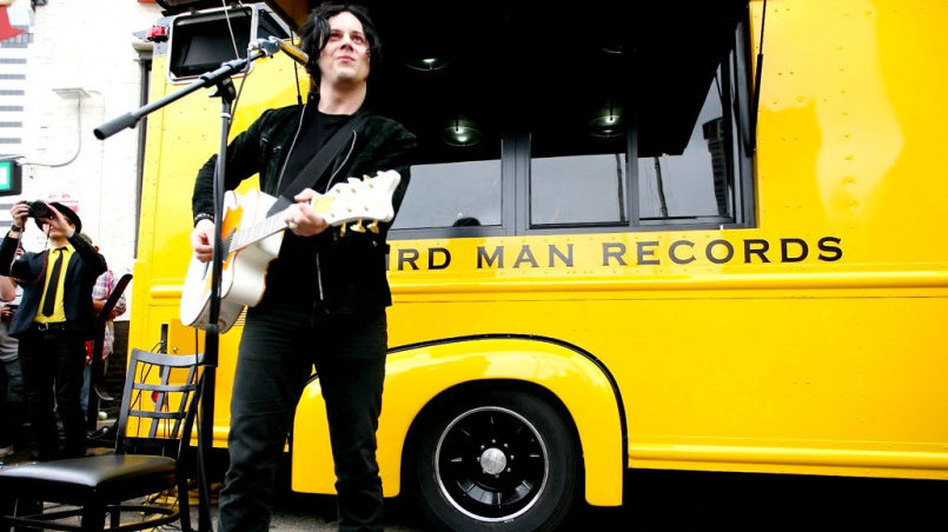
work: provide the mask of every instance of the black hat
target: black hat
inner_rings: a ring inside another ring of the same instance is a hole
[[[81,233],[82,224],[78,214],[70,208],[58,202],[48,202],[47,204],[60,212],[67,220],[73,224],[77,233]],[[37,226],[41,229],[43,222],[38,219],[34,219]]]

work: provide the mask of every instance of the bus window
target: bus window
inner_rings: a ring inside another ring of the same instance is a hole
[[[686,24],[672,40],[651,45],[659,48],[669,44],[676,57],[689,57],[690,65],[680,65],[659,52],[604,61],[590,70],[597,73],[597,84],[552,84],[548,92],[561,91],[547,101],[547,112],[535,111],[529,137],[529,175],[525,177],[529,198],[522,203],[529,209],[526,231],[554,232],[571,231],[614,231],[618,228],[655,230],[687,227],[748,226],[752,224],[751,183],[751,147],[747,145],[749,104],[746,24],[738,21],[731,32],[708,37],[707,28]],[[583,94],[582,99],[570,99],[572,94]]]
[[[716,219],[734,222],[734,161],[738,158],[736,121],[732,119],[728,76],[722,74],[725,69],[719,67],[691,133],[687,146],[680,154],[664,154],[637,158],[639,215],[641,220]]]
[[[639,106],[637,139],[638,147],[635,175],[636,224],[649,227],[690,226],[694,227],[723,225],[748,226],[753,225],[752,182],[752,148],[747,139],[751,138],[748,41],[746,21],[738,21],[730,39],[723,39],[714,56],[707,56],[709,74],[700,85],[693,86],[703,92],[681,98],[683,111],[679,113],[673,129],[662,125],[662,116],[652,112],[644,102]],[[642,78],[655,64],[643,64],[639,70]]]
[[[577,156],[534,158],[531,162],[530,187],[530,219],[532,227],[582,224],[587,223],[604,224],[625,222],[624,197],[624,183],[628,175],[624,153]]]
[[[746,7],[714,10],[713,25],[706,16],[662,18],[659,27],[644,22],[657,14],[647,8],[633,21],[618,21],[581,39],[563,39],[551,26],[531,20],[530,31],[522,36],[522,60],[508,60],[503,38],[486,46],[481,39],[444,41],[443,64],[430,57],[431,70],[412,68],[408,61],[386,72],[394,90],[377,92],[378,104],[418,136],[420,149],[412,171],[412,181],[389,237],[393,239],[476,237],[508,235],[734,227],[754,226],[748,30]],[[485,132],[479,141],[446,135],[448,131],[459,132],[468,121]],[[471,49],[453,49],[466,43]]]
[[[416,229],[473,226],[495,226],[501,224],[501,166],[498,146],[497,158],[489,160],[423,164],[411,166],[411,182],[392,229]]]

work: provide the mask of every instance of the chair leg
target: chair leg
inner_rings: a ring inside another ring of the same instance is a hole
[[[109,513],[110,515],[110,528],[116,528],[120,525],[121,521],[121,517],[120,504],[116,504]]]
[[[178,505],[180,516],[182,532],[192,532],[190,521],[190,514],[189,495],[188,482],[186,476],[179,474],[177,489]]]
[[[2,491],[0,491],[0,532],[10,532],[10,526],[6,521],[5,517],[14,515],[16,499],[12,495]]]
[[[81,517],[80,528],[82,532],[103,532],[105,523],[105,509],[103,503],[89,502],[83,508]]]

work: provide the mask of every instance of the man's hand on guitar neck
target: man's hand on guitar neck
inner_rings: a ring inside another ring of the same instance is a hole
[[[312,236],[320,233],[327,229],[329,226],[325,219],[315,212],[309,205],[310,200],[318,194],[314,190],[307,188],[295,196],[294,200],[298,202],[284,211],[285,220],[289,229],[295,234],[299,236]]]

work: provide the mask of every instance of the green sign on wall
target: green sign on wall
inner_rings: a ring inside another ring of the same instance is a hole
[[[21,169],[20,165],[16,161],[10,160],[0,160],[0,196],[6,196],[17,195],[21,193],[22,186]]]

